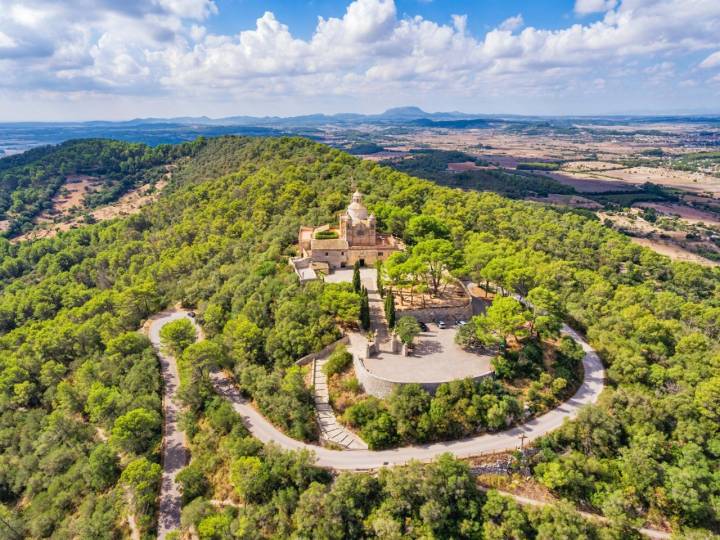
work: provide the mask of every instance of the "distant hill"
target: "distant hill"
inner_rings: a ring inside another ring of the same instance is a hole
[[[258,117],[248,116],[232,116],[214,119],[206,116],[196,117],[150,118],[141,118],[132,120],[126,123],[135,125],[146,124],[177,124],[207,126],[227,126],[231,125],[287,127],[310,126],[318,126],[330,123],[350,124],[373,123],[409,123],[424,119],[431,121],[443,121],[479,119],[480,115],[476,115],[454,111],[429,113],[416,106],[394,107],[378,114],[338,113],[329,115],[320,113],[287,117],[271,116]]]

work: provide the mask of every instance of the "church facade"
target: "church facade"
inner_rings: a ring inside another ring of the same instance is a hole
[[[346,211],[341,214],[337,226],[325,225],[318,227],[301,227],[298,240],[302,259],[307,260],[315,269],[328,270],[354,265],[357,261],[362,266],[372,266],[378,261],[386,260],[392,253],[405,249],[402,241],[392,236],[378,233],[376,229],[376,217],[369,213],[362,201],[362,194],[357,190],[352,196],[352,200]]]

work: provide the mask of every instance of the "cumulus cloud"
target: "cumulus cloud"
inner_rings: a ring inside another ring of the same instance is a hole
[[[320,17],[310,38],[302,40],[270,10],[257,19],[254,26],[231,35],[209,33],[206,20],[219,12],[212,0],[70,0],[62,3],[51,0],[0,0],[0,61],[7,76],[0,79],[0,88],[71,92],[91,91],[122,94],[218,95],[235,97],[287,95],[393,95],[399,91],[435,92],[460,95],[560,92],[590,86],[600,91],[637,59],[644,61],[642,68],[629,70],[659,82],[679,73],[673,56],[720,49],[720,3],[715,0],[576,0],[576,14],[603,13],[601,20],[551,30],[527,26],[519,13],[483,35],[469,33],[467,17],[461,13],[442,23],[421,17],[399,15],[394,0],[354,0],[341,17]],[[699,63],[704,68],[720,65],[720,50]]]
[[[522,14],[517,14],[516,16],[510,17],[506,19],[499,25],[499,29],[502,30],[513,31],[523,26],[524,24],[524,20]]]
[[[578,15],[585,15],[593,13],[604,12],[611,10],[617,5],[617,0],[576,0],[574,10]]]

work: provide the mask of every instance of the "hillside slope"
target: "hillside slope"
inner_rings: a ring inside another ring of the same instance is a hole
[[[47,146],[33,149],[24,153],[0,159],[0,231],[10,237],[31,230],[41,221],[48,222],[56,218],[68,217],[69,211],[75,207],[81,212],[116,200],[130,189],[157,182],[166,171],[165,166],[191,153],[194,147],[192,143],[173,146],[163,145],[153,148],[146,145],[99,139],[79,139],[69,141],[56,146]]]
[[[196,142],[189,158],[179,162],[170,189],[136,216],[62,233],[58,237],[14,245],[0,239],[0,515],[26,538],[93,538],[128,535],[127,513],[135,517],[144,534],[152,534],[159,471],[160,403],[158,364],[148,342],[135,332],[148,316],[179,301],[196,309],[210,340],[187,353],[184,395],[189,436],[195,451],[186,486],[198,489],[187,503],[186,523],[246,531],[245,536],[283,537],[328,527],[328,537],[360,538],[394,531],[400,536],[477,537],[482,529],[501,537],[515,524],[523,531],[518,538],[532,538],[542,526],[546,537],[555,537],[574,519],[568,510],[533,514],[475,492],[462,466],[448,459],[429,469],[416,467],[375,479],[361,474],[335,481],[310,466],[302,456],[286,457],[249,439],[238,421],[211,397],[203,366],[218,363],[233,370],[240,385],[267,417],[296,439],[315,437],[312,400],[293,361],[337,339],[334,306],[323,301],[324,287],[320,282],[301,289],[287,265],[300,224],[327,223],[346,203],[354,183],[363,191],[383,230],[402,236],[412,215],[430,215],[446,224],[455,246],[467,255],[470,244],[498,283],[523,293],[538,284],[558,293],[571,320],[584,330],[609,366],[610,388],[602,402],[543,442],[533,467],[536,480],[557,494],[605,513],[615,521],[621,536],[635,522],[668,520],[679,526],[717,528],[720,361],[720,272],[666,259],[583,217],[495,196],[444,188],[302,139],[258,139],[231,137]],[[245,508],[239,513],[212,510],[208,499],[242,492]],[[256,471],[246,476],[265,484],[242,484],[243,471]],[[452,482],[460,487],[453,493],[442,488]],[[276,474],[293,466],[294,476]]]

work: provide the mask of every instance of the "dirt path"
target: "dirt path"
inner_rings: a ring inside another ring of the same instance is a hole
[[[528,506],[542,507],[554,504],[554,502],[543,501],[522,496],[499,490],[494,490],[502,495],[513,499],[521,505]],[[638,531],[645,536],[654,540],[668,540],[672,538],[672,534],[667,532],[648,528],[639,528]],[[609,519],[601,515],[580,511],[579,514],[589,520],[604,523],[609,523]],[[484,491],[490,491],[490,489],[479,487]]]

